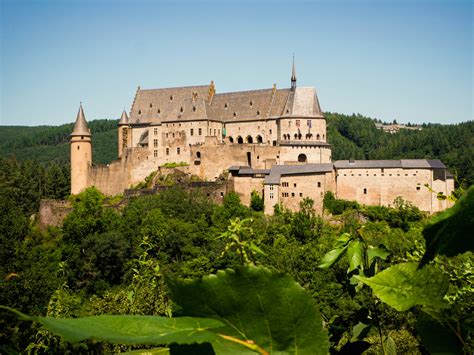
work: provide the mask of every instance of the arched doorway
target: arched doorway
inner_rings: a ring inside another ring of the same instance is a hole
[[[247,135],[246,142],[251,144],[252,142],[253,144],[253,138],[249,135],[248,137]]]

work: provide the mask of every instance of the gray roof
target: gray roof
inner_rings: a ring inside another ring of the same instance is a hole
[[[271,168],[269,175],[265,177],[264,184],[279,184],[280,182],[281,176],[296,175],[312,174],[317,173],[325,173],[333,171],[333,164],[327,163],[325,164],[315,164],[293,165],[276,165]]]
[[[262,174],[270,174],[271,170],[269,169],[253,169],[250,167],[240,167],[239,171],[238,172],[239,175],[245,175]]]
[[[136,122],[154,124],[170,121],[211,120],[226,122],[235,122],[251,120],[262,120],[272,117],[289,116],[293,115],[304,117],[323,117],[315,88],[296,88],[296,90],[271,88],[266,89],[224,93],[215,93],[214,83],[208,85],[145,90],[138,88],[131,108],[129,122]]]
[[[379,168],[393,168],[414,169],[418,168],[439,169],[444,169],[447,167],[439,160],[415,159],[404,159],[400,160],[355,160],[351,161],[347,160],[339,160],[334,162],[334,167],[337,169],[343,169],[360,168],[364,169]]]
[[[79,109],[76,119],[73,131],[70,136],[89,136],[91,135],[89,131],[82,106],[81,102]]]
[[[122,113],[121,117],[118,124],[120,125],[127,124],[128,122],[128,116],[125,110],[125,108]]]

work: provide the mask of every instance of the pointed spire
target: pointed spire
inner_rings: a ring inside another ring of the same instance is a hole
[[[121,116],[120,120],[118,124],[120,125],[127,124],[128,122],[128,116],[125,109],[124,109]]]
[[[291,84],[291,88],[294,89],[296,88],[296,80],[297,82],[296,74],[294,58],[294,53],[293,55],[293,62],[292,67]]]
[[[77,135],[84,136],[89,136],[91,135],[88,128],[84,113],[82,106],[82,102],[81,102],[75,123],[73,131],[70,135],[79,136]]]

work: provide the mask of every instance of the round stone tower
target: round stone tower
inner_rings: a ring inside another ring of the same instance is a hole
[[[91,134],[88,128],[81,103],[77,116],[73,131],[70,136],[71,150],[71,194],[77,194],[79,193],[88,187],[88,180],[89,168],[92,163],[92,151]]]

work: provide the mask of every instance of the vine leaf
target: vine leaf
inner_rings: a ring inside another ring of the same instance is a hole
[[[289,276],[267,268],[249,265],[235,270],[229,269],[219,272],[215,275],[206,276],[198,280],[167,280],[173,300],[182,310],[178,310],[179,315],[212,318],[222,321],[226,325],[219,333],[257,346],[261,353],[268,353],[273,354],[281,352],[294,353],[327,354],[329,346],[327,335],[322,326],[322,321],[310,295]],[[213,343],[214,349],[218,354],[228,353],[225,347]]]
[[[74,342],[91,339],[113,343],[130,345],[147,344],[167,344],[174,343],[187,344],[209,342],[214,341],[218,336],[216,332],[210,330],[222,329],[223,323],[216,319],[194,318],[189,317],[173,318],[150,316],[103,315],[79,318],[56,318],[28,316],[16,310],[6,307],[1,307],[16,313],[20,319],[38,322],[49,331],[62,337],[65,341]]]
[[[420,266],[427,264],[430,261],[438,254],[449,256],[453,256],[468,251],[474,251],[474,186],[472,186],[457,202],[452,208],[448,209],[436,217],[427,225],[423,231],[423,235],[426,241],[426,251],[421,261]]]
[[[416,305],[428,305],[442,308],[447,306],[443,299],[448,287],[448,279],[431,266],[427,266],[417,271],[417,263],[401,263],[393,266],[380,272],[375,276],[370,278],[354,275],[354,277],[371,287],[375,295],[392,307],[399,311],[405,311]]]

